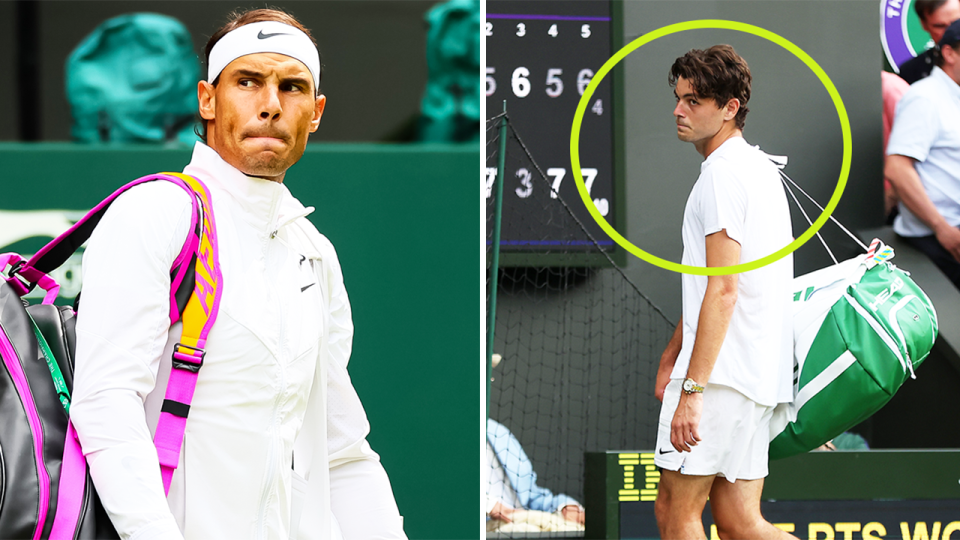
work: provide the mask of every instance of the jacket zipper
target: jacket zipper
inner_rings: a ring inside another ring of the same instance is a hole
[[[33,435],[39,483],[39,497],[37,527],[33,535],[33,540],[39,540],[43,529],[47,514],[49,500],[49,476],[43,461],[43,432],[38,412],[24,372],[14,348],[5,332],[0,327],[0,352],[9,371],[23,403]]]
[[[271,489],[275,483],[275,479],[277,472],[276,462],[279,431],[279,410],[283,392],[286,386],[285,373],[285,368],[283,360],[283,344],[284,328],[283,305],[280,295],[273,283],[266,279],[267,284],[274,292],[278,309],[279,326],[278,337],[277,362],[280,373],[280,384],[274,405],[273,420],[270,447],[268,454],[268,459],[266,480],[261,497],[260,512],[258,523],[258,537],[261,539],[265,538],[265,526],[267,505]]]

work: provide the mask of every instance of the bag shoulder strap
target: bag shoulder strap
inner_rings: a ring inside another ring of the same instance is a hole
[[[171,268],[171,325],[182,317],[183,327],[181,339],[174,350],[173,366],[154,440],[162,473],[165,493],[169,492],[170,480],[178,464],[187,414],[196,384],[196,377],[202,364],[207,336],[216,318],[222,292],[222,278],[219,264],[215,225],[209,189],[198,179],[178,173],[161,173],[140,178],[118,189],[64,233],[46,245],[27,262],[19,266],[19,274],[29,282],[25,284],[11,274],[11,279],[25,289],[21,294],[25,294],[52,270],[60,266],[88,238],[110,204],[123,192],[142,183],[159,180],[172,182],[185,190],[190,196],[193,208],[191,226],[183,247]],[[57,507],[51,538],[71,538],[75,536],[82,505],[87,468],[74,426],[69,422],[66,436]]]
[[[182,319],[183,325],[181,338],[174,348],[171,372],[154,439],[161,468],[165,491],[168,492],[173,473],[178,466],[186,420],[195,389],[198,374],[203,362],[207,337],[216,319],[222,294],[222,276],[219,263],[217,238],[210,191],[200,180],[186,174],[167,172],[142,177],[123,186],[101,202],[65,232],[42,248],[30,260],[11,271],[10,275],[19,274],[27,283],[12,278],[12,283],[22,285],[24,295],[51,271],[61,265],[88,239],[108,208],[118,196],[133,187],[149,181],[167,181],[179,186],[190,195],[193,207],[190,228],[183,247],[171,266],[170,325]]]
[[[178,465],[186,423],[198,376],[205,354],[206,341],[216,319],[222,295],[222,275],[219,264],[217,234],[210,193],[207,187],[196,178],[178,173],[163,173],[164,175],[178,179],[191,189],[199,203],[201,214],[196,227],[192,228],[182,254],[190,253],[193,264],[184,265],[185,255],[180,265],[192,267],[194,279],[181,279],[180,283],[172,282],[171,295],[185,284],[192,285],[192,291],[182,311],[182,331],[180,341],[174,346],[171,370],[154,438],[160,464],[165,494],[169,493],[172,476]],[[175,303],[171,301],[171,324],[174,320]],[[189,251],[187,245],[194,246]]]

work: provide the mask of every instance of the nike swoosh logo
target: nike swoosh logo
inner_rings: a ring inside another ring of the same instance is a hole
[[[260,39],[265,39],[276,36],[281,35],[289,35],[291,34],[285,33],[278,33],[264,34],[262,30],[259,31],[257,38]]]
[[[670,453],[675,452],[675,450],[664,451],[663,449],[659,449],[659,454],[662,455]]]
[[[303,292],[310,287],[316,284],[316,282],[315,282],[301,288],[301,292]]]

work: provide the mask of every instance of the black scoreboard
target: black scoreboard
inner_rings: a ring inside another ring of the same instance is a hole
[[[880,450],[811,452],[769,462],[769,473],[764,482],[761,509],[763,516],[775,526],[800,538],[850,540],[920,539],[947,540],[960,538],[960,449],[916,449],[912,450]],[[654,511],[661,474],[655,464],[653,451],[609,451],[585,453],[584,505],[588,509],[585,538],[611,540],[639,540],[660,538]],[[702,517],[705,532],[712,538],[719,538],[708,503]]]
[[[578,191],[570,165],[570,133],[576,109],[584,92],[594,75],[613,53],[611,2],[594,0],[545,2],[541,1],[489,0],[484,28],[486,48],[485,80],[487,116],[491,118],[502,111],[504,100],[511,124],[548,181],[537,178],[538,172],[515,141],[508,147],[504,178],[501,253],[596,253],[600,250],[612,252],[615,245],[590,216]],[[618,192],[614,163],[614,120],[616,112],[612,91],[615,73],[610,73],[602,82],[591,98],[580,130],[580,160],[585,185],[595,206],[611,225],[617,228],[621,221],[615,202]],[[487,151],[487,196],[489,202],[497,172],[496,145],[490,144]],[[557,194],[598,243],[593,243],[576,222],[558,208]],[[489,143],[497,134],[498,123],[486,132]],[[488,213],[488,231],[492,228],[492,213]]]

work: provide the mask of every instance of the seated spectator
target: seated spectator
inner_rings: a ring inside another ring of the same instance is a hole
[[[934,69],[929,77],[912,85],[899,103],[887,150],[885,173],[900,196],[899,213],[894,222],[894,231],[922,251],[960,288],[960,162],[960,19],[949,26],[938,44]]]
[[[929,33],[934,44],[939,43],[945,31],[950,24],[960,18],[960,0],[915,0],[914,7],[920,19],[922,28]],[[934,66],[935,46],[921,53],[914,58],[905,62],[899,66],[899,74],[909,85],[929,76]]]
[[[487,483],[487,531],[494,532],[582,531],[585,518],[584,509],[575,499],[563,494],[554,495],[549,489],[535,485],[537,476],[530,461],[519,442],[507,428],[492,419],[487,420],[487,458],[489,465]]]

